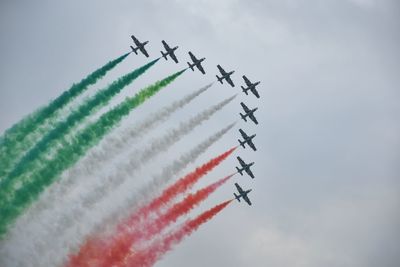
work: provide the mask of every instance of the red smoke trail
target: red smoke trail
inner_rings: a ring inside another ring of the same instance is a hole
[[[111,266],[107,263],[111,260],[114,261],[126,255],[130,248],[133,241],[130,240],[126,237],[132,229],[139,227],[141,221],[143,221],[150,213],[159,211],[160,208],[180,194],[183,193],[196,183],[201,178],[227,158],[238,147],[234,147],[214,158],[197,168],[192,172],[181,178],[175,183],[163,191],[163,192],[160,196],[141,208],[117,226],[117,233],[110,237],[98,236],[90,237],[80,249],[78,253],[70,256],[66,267],[87,266]]]
[[[234,175],[230,175],[224,178],[223,178],[212,184],[197,191],[196,193],[187,195],[185,199],[175,204],[164,214],[154,221],[154,223],[146,227],[145,231],[139,233],[141,238],[148,240],[152,238],[157,234],[167,227],[170,223],[174,222],[181,216],[188,213],[192,209],[197,205],[204,200],[217,189],[230,179]]]
[[[129,232],[119,233],[119,239],[114,245],[113,243],[112,251],[104,262],[104,266],[113,266],[123,260],[129,254],[130,248],[136,244],[139,244],[143,241],[150,240],[175,221],[181,216],[188,213],[192,209],[201,202],[233,176],[232,174],[208,186],[197,191],[196,193],[187,195],[183,200],[175,204],[157,218],[151,220],[151,221],[135,227]],[[128,221],[127,226],[131,224]]]
[[[131,223],[130,224],[137,222],[144,219],[152,212],[156,212],[164,205],[172,200],[180,194],[191,188],[197,181],[217,166],[224,160],[234,152],[237,147],[234,147],[230,149],[197,168],[192,172],[181,178],[176,182],[172,185],[163,191],[161,195],[148,204],[142,207],[135,213],[124,222],[120,224],[120,228],[127,225],[126,221]],[[123,229],[119,228],[120,232]]]
[[[201,214],[197,217],[191,220],[186,221],[178,230],[172,231],[163,238],[154,242],[146,248],[141,250],[132,252],[129,257],[125,259],[123,266],[146,267],[153,266],[162,256],[173,248],[173,246],[181,242],[185,236],[189,235],[196,230],[200,226],[211,219],[226,207],[233,200],[229,200],[218,205]]]

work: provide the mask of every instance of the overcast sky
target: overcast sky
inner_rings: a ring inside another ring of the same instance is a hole
[[[232,77],[237,86],[216,85],[183,113],[192,114],[235,93],[240,93],[234,103],[176,146],[167,156],[171,160],[185,151],[188,144],[193,144],[231,122],[239,119],[240,102],[244,101],[249,107],[258,106],[257,117],[260,123],[256,126],[242,121],[230,133],[199,160],[198,164],[236,144],[239,127],[257,135],[255,142],[260,151],[238,150],[235,155],[254,161],[255,180],[237,176],[190,215],[194,216],[213,205],[232,197],[234,181],[254,190],[249,195],[254,204],[251,208],[241,203],[234,203],[167,254],[156,266],[231,266],[235,267],[296,266],[398,266],[400,259],[399,179],[400,175],[400,51],[400,3],[394,0],[288,0],[242,1],[236,0],[166,1],[20,1],[2,0],[0,6],[0,133],[24,116],[57,96],[72,84],[109,60],[129,51],[130,35],[135,34],[140,40],[149,40],[148,51],[153,58],[160,56],[161,40],[180,46],[176,53],[181,63],[161,61],[133,86],[116,98],[116,103],[137,87],[150,83],[184,67],[189,51],[207,58],[204,64],[207,75],[188,71],[171,86],[171,90],[162,92],[139,109],[134,116],[143,116],[175,99],[214,80],[218,64],[237,71]],[[130,55],[128,59],[109,74],[103,84],[148,61],[142,56]],[[260,80],[260,99],[242,94],[240,88],[243,73],[252,80]],[[237,160],[232,157],[205,179],[203,185],[232,172]],[[181,112],[173,117],[160,131],[178,123],[186,116]],[[131,116],[125,123],[135,120]]]

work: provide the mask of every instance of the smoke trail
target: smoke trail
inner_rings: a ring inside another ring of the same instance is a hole
[[[142,151],[138,150],[133,151],[126,157],[130,160],[123,165],[117,166],[116,172],[110,176],[101,178],[96,180],[97,185],[93,185],[87,186],[91,191],[86,194],[82,194],[82,199],[74,199],[72,203],[84,203],[83,209],[89,209],[101,199],[102,199],[123,183],[131,175],[129,175],[133,170],[137,171],[150,160],[162,152],[165,151],[176,143],[185,135],[192,131],[233,100],[237,96],[233,96],[214,105],[193,117],[187,121],[180,124],[177,128],[173,129],[162,136],[149,142],[152,143]],[[72,217],[80,217],[76,215]],[[82,214],[85,212],[82,209]]]
[[[231,200],[221,203],[201,214],[195,218],[187,221],[174,231],[172,231],[165,236],[159,240],[155,240],[151,245],[143,249],[137,251],[133,251],[125,260],[122,266],[126,266],[145,267],[152,266],[164,255],[173,248],[173,246],[181,242],[185,236],[189,236],[203,224],[211,219],[229,205],[233,201]]]
[[[153,200],[148,204],[142,207],[130,218],[126,221],[137,222],[145,220],[149,215],[150,213],[154,213],[159,211],[162,206],[170,202],[174,199],[179,195],[190,189],[198,180],[212,170],[215,166],[219,165],[221,161],[225,160],[229,156],[230,156],[237,147],[234,147],[199,167],[194,171],[181,178],[175,183],[163,191],[161,195]],[[235,174],[232,174],[227,177],[229,178]],[[127,224],[126,222],[121,225]]]
[[[161,172],[153,177],[146,185],[133,194],[130,194],[128,200],[124,201],[119,207],[118,210],[109,215],[106,219],[104,225],[113,225],[117,222],[127,220],[122,214],[130,213],[132,213],[140,209],[148,203],[160,193],[160,189],[162,188],[172,179],[188,166],[189,164],[194,162],[201,154],[205,152],[208,147],[220,138],[236,124],[232,123],[215,134],[199,145],[194,149],[188,153],[184,154],[180,158],[163,168]],[[219,164],[222,156],[222,161],[225,157],[226,153],[223,154],[215,158],[199,167],[193,172],[189,173],[184,177],[201,177],[200,173],[206,174]],[[105,229],[98,227],[97,232],[98,233],[104,232]],[[197,170],[203,170],[206,169],[206,172],[197,172]],[[139,212],[141,216],[144,213]],[[211,162],[215,163],[210,166]],[[136,219],[140,219],[140,216]]]
[[[183,200],[175,204],[162,214],[157,217],[152,217],[149,221],[147,220],[142,223],[138,223],[135,214],[131,219],[126,221],[117,233],[110,239],[96,241],[93,237],[81,249],[77,255],[70,258],[70,262],[77,266],[84,266],[84,264],[89,262],[99,267],[114,266],[120,262],[127,255],[134,244],[139,244],[143,241],[149,240],[158,234],[181,216],[186,214],[196,206],[206,199],[212,193],[232,177],[234,175],[229,175],[208,186],[197,191],[196,193],[187,195]],[[185,193],[185,187],[177,188],[183,190],[179,193]],[[161,201],[162,196],[156,199],[156,202]],[[179,186],[178,182],[171,187]],[[162,204],[168,206],[168,201]],[[152,210],[151,212],[156,212],[156,210]],[[125,229],[129,229],[127,232]]]
[[[4,234],[9,224],[14,221],[17,216],[30,204],[37,199],[38,195],[50,184],[65,170],[77,162],[86,152],[89,149],[95,145],[118,123],[132,110],[180,76],[186,70],[184,69],[169,76],[164,79],[153,84],[143,89],[133,97],[126,98],[124,101],[103,115],[95,122],[90,124],[77,134],[73,139],[71,143],[60,148],[56,156],[52,159],[41,169],[34,171],[23,183],[21,187],[14,192],[10,192],[10,202],[0,208],[0,214],[2,214],[2,219],[0,222],[0,235]]]
[[[50,237],[50,240],[46,238],[47,228],[42,229],[30,224],[15,228],[13,227],[7,236],[7,241],[3,247],[0,246],[0,265],[3,261],[5,266],[59,266],[62,262],[66,260],[69,253],[76,252],[87,236],[92,233],[96,235],[106,230],[125,216],[122,214],[129,214],[133,212],[131,208],[141,204],[132,202],[137,191],[132,189],[128,184],[126,192],[120,191],[111,198],[105,199],[102,203],[100,216],[98,215],[90,217],[91,221],[87,221],[78,225],[82,229],[72,229],[61,237],[57,234]],[[161,176],[166,182],[174,177],[189,164],[195,162],[201,154],[214,144],[235,125],[232,124],[228,126],[208,137],[173,162],[158,175],[153,179],[160,179]],[[79,217],[75,220],[82,222]],[[105,204],[110,204],[107,208]],[[107,211],[106,215],[103,211]],[[115,197],[122,196],[122,198]]]
[[[66,206],[65,202],[59,203],[61,198],[65,198],[68,193],[72,192],[72,188],[78,186],[81,176],[88,177],[92,171],[101,169],[101,164],[114,156],[121,150],[125,148],[127,143],[131,143],[136,139],[144,135],[158,124],[167,119],[172,113],[188,104],[193,100],[213,85],[211,83],[187,95],[148,117],[142,122],[133,127],[129,128],[116,136],[112,135],[108,136],[101,142],[101,146],[90,151],[84,159],[78,162],[76,166],[65,172],[65,175],[45,191],[41,196],[38,201],[33,204],[17,221],[15,227],[10,231],[15,231],[21,234],[26,230],[26,225],[34,225],[39,220],[44,221],[46,225],[59,216],[54,213],[64,212],[63,210],[53,209],[55,204]],[[47,230],[52,228],[47,226]]]
[[[79,168],[73,168],[70,175],[75,176],[84,174],[89,175],[93,170],[97,170],[93,166],[98,166],[102,163],[118,155],[121,150],[125,148],[127,143],[132,144],[133,141],[143,136],[160,123],[166,120],[174,112],[188,104],[198,96],[211,87],[213,83],[211,83],[190,94],[155,113],[151,115],[145,120],[137,125],[122,132],[118,135],[112,135],[106,138],[102,143],[101,147],[89,154],[86,160],[82,161]]]
[[[145,225],[143,231],[139,231],[134,228],[132,228],[134,235],[136,231],[137,236],[132,236],[139,241],[143,239],[147,240],[154,237],[155,235],[159,233],[173,222],[174,222],[181,216],[188,213],[191,210],[197,205],[198,205],[203,201],[216,190],[230,179],[234,175],[229,175],[199,190],[192,194],[187,195],[183,200],[175,204],[171,207],[161,216],[152,223]],[[126,224],[129,228],[130,221]],[[167,206],[167,202],[163,204]]]
[[[63,121],[57,124],[55,128],[49,132],[38,142],[35,145],[31,144],[29,145],[34,147],[26,153],[16,165],[14,169],[8,174],[0,184],[0,205],[7,203],[7,193],[12,192],[17,183],[21,182],[25,177],[29,177],[28,172],[23,175],[28,169],[32,171],[46,164],[48,160],[45,153],[47,149],[66,142],[62,137],[82,120],[93,113],[97,109],[107,104],[111,99],[114,96],[157,62],[160,59],[156,59],[145,65],[127,74],[115,81],[106,88],[100,91],[93,97],[80,106]]]
[[[151,115],[142,122],[124,131],[117,135],[111,135],[106,137],[101,143],[100,147],[96,148],[90,152],[86,158],[78,163],[74,168],[66,172],[67,175],[60,182],[60,187],[55,187],[50,188],[51,191],[54,191],[52,199],[66,194],[70,189],[73,186],[79,181],[79,177],[84,176],[88,176],[101,169],[101,164],[113,158],[120,153],[120,151],[126,148],[126,144],[131,144],[136,140],[146,134],[160,123],[166,120],[172,113],[188,104],[198,96],[212,86],[212,83],[211,83],[188,95],[155,113]],[[57,191],[57,188],[61,189]]]
[[[58,204],[54,209],[41,215],[44,228],[46,232],[43,238],[51,241],[48,247],[53,247],[52,243],[59,242],[54,236],[61,236],[79,221],[89,221],[84,218],[93,218],[92,213],[87,211],[96,211],[95,206],[99,201],[115,194],[119,186],[127,180],[132,178],[132,172],[137,171],[154,157],[171,147],[185,135],[189,133],[234,99],[235,95],[207,109],[160,137],[152,141],[150,145],[142,151],[138,150],[133,150],[127,158],[131,159],[127,163],[116,166],[116,172],[112,175],[100,177],[94,177],[92,181],[86,179],[85,184],[80,184],[81,189],[78,196],[74,195]],[[223,154],[223,157],[217,159],[206,166],[210,169],[221,161],[228,156]],[[86,222],[85,225],[91,225]],[[203,172],[207,171],[204,168]]]
[[[48,127],[43,127],[43,124],[47,121],[51,121],[58,117],[58,111],[84,92],[89,86],[95,84],[100,79],[104,77],[108,71],[112,70],[117,65],[125,59],[130,53],[127,53],[109,62],[89,75],[78,83],[71,86],[71,88],[64,92],[58,97],[52,101],[46,106],[41,108],[27,116],[7,130],[5,132],[0,138],[0,178],[7,174],[16,162],[17,159],[21,156],[21,152],[25,151],[29,148],[29,144],[36,141],[35,137],[31,135],[40,129],[43,132],[48,130]]]

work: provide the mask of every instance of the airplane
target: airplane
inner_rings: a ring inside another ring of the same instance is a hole
[[[260,97],[257,90],[256,91],[256,87],[259,83],[260,85],[260,81],[253,83],[251,83],[249,79],[244,75],[242,76],[247,86],[247,88],[243,88],[245,87],[241,86],[243,92],[247,95],[248,95],[248,90],[250,90],[257,98],[261,98]]]
[[[178,46],[173,47],[175,48],[170,48],[168,44],[163,40],[162,39],[162,43],[166,51],[166,53],[165,54],[162,50],[161,52],[162,56],[167,60],[167,58],[168,54],[171,58],[172,59],[173,59],[175,63],[178,63],[178,60],[174,52],[178,47]]]
[[[189,54],[193,62],[193,64],[190,64],[188,61],[187,63],[192,71],[194,71],[194,67],[197,67],[199,71],[203,74],[205,74],[205,72],[201,64],[201,62],[205,60],[205,58],[197,59],[190,51]]]
[[[239,138],[238,140],[241,146],[244,148],[246,143],[255,151],[257,150],[252,140],[256,135],[256,134],[249,136],[241,129],[239,129],[240,134],[241,132],[242,138],[245,140],[241,141]]]
[[[233,87],[235,86],[233,82],[230,77],[235,71],[226,72],[220,65],[217,65],[218,68],[222,76],[220,78],[217,74],[216,76],[218,81],[222,84],[224,79]]]
[[[249,163],[247,164],[238,156],[237,158],[241,166],[241,168],[237,167],[236,168],[239,173],[243,176],[243,171],[244,171],[253,179],[254,179],[254,175],[250,169],[251,166],[254,165],[254,162]]]
[[[245,113],[246,114],[239,113],[242,119],[247,122],[246,116],[247,117],[248,117],[256,124],[258,124],[258,122],[255,116],[254,117],[254,112],[258,109],[257,107],[253,109],[250,109],[242,102],[240,103]]]
[[[145,45],[150,41],[146,41],[142,43],[133,35],[131,37],[134,42],[136,46],[136,48],[135,48],[132,46],[130,46],[132,50],[136,55],[138,54],[137,51],[139,50],[147,57],[149,57],[149,55],[145,48]]]
[[[236,193],[234,193],[235,199],[239,201],[237,202],[240,202],[240,198],[241,198],[247,202],[247,204],[251,206],[252,204],[250,200],[247,195],[253,190],[251,189],[247,190],[243,190],[236,182],[235,185],[239,193],[239,195],[236,195]]]

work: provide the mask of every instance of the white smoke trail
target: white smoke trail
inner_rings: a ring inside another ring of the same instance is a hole
[[[95,170],[99,170],[97,167],[113,158],[117,155],[125,148],[127,143],[131,144],[136,140],[143,136],[155,127],[166,120],[177,110],[182,108],[208,89],[213,85],[213,82],[203,87],[179,100],[174,102],[170,105],[151,115],[144,121],[131,128],[126,129],[117,135],[111,135],[105,138],[98,149],[93,150],[89,155],[74,168],[72,168],[68,175],[72,178],[81,175],[91,175]]]
[[[123,197],[116,199],[110,197],[104,200],[96,207],[95,211],[85,216],[84,223],[82,222],[66,233],[64,237],[66,240],[57,244],[64,244],[55,255],[64,254],[63,258],[61,262],[65,262],[69,254],[76,252],[80,245],[82,245],[89,234],[96,234],[100,231],[102,232],[114,227],[121,219],[132,213],[132,210],[139,206],[141,202],[135,203],[138,198],[134,197],[136,194],[143,191],[142,189],[136,190],[132,190],[132,185],[128,184],[133,179],[129,179],[127,183],[124,183],[121,191],[118,195]],[[212,135],[176,160],[168,166],[164,168],[160,174],[156,175],[153,179],[160,180],[160,183],[150,183],[162,186],[161,180],[166,183],[180,172],[191,163],[195,162],[197,158],[229,131],[235,125],[233,123]],[[153,196],[162,189],[150,186],[146,186],[149,194]],[[52,262],[59,265],[60,261]]]
[[[33,242],[26,242],[22,237],[32,234],[23,229],[19,232],[19,240],[24,240],[18,244],[18,248],[31,255],[30,257],[19,257],[17,260],[29,258],[29,265],[35,266],[34,261],[38,266],[47,265],[42,261],[45,259],[44,255],[53,251],[56,245],[64,244],[57,237],[63,236],[65,241],[69,239],[69,235],[62,235],[66,230],[77,223],[93,205],[103,198],[119,185],[124,182],[125,178],[131,176],[131,171],[138,168],[160,152],[166,150],[180,139],[183,135],[188,133],[201,123],[209,118],[216,112],[233,100],[233,96],[202,112],[188,121],[182,124],[176,129],[168,133],[164,136],[153,141],[149,147],[143,151],[133,151],[130,156],[131,160],[123,166],[118,168],[117,174],[102,178],[96,177],[93,179],[85,179],[84,185],[79,185],[80,191],[64,200],[54,209],[43,212],[40,217],[37,224],[33,227],[35,230],[34,234],[43,233],[39,235],[41,239],[33,240]],[[54,258],[55,253],[51,253],[50,258]],[[93,181],[95,185],[91,184]]]
[[[151,144],[142,151],[138,150],[132,151],[128,157],[129,161],[117,167],[115,174],[101,177],[94,177],[93,183],[81,187],[86,189],[87,192],[81,192],[78,197],[69,199],[69,201],[63,203],[62,207],[64,207],[58,221],[53,223],[59,227],[55,227],[54,234],[59,234],[66,230],[70,227],[74,225],[74,222],[78,221],[85,215],[86,211],[92,209],[95,204],[109,195],[129,177],[131,177],[133,170],[137,171],[154,157],[171,147],[185,135],[192,131],[233,100],[237,96],[233,96],[205,110],[162,136],[150,142]],[[46,227],[48,233],[51,234],[48,227]],[[51,215],[54,217],[54,213]]]
[[[185,135],[192,131],[233,100],[237,96],[233,96],[209,108],[190,119],[164,135],[150,142],[151,144],[142,151],[138,150],[132,151],[128,157],[129,161],[117,167],[114,174],[101,177],[94,177],[94,183],[83,186],[87,192],[80,193],[77,198],[72,198],[63,203],[62,207],[64,207],[58,221],[54,224],[59,226],[55,228],[54,234],[59,234],[67,229],[77,221],[100,200],[106,197],[110,194],[130,176],[133,170],[137,171],[151,159],[171,147]],[[46,227],[48,233],[51,234],[48,227]],[[53,212],[52,217],[55,215]]]
[[[108,136],[101,142],[99,146],[91,150],[86,157],[75,166],[69,170],[52,186],[48,188],[40,198],[25,214],[17,223],[24,227],[28,223],[32,223],[31,218],[34,216],[39,217],[38,213],[50,208],[55,203],[60,200],[60,197],[65,196],[74,190],[72,189],[80,184],[82,176],[86,177],[102,170],[104,163],[115,157],[125,148],[127,143],[131,144],[136,140],[143,136],[160,124],[166,120],[176,111],[182,108],[208,89],[213,85],[213,82],[203,87],[177,101],[155,113],[151,114],[150,116],[140,123],[123,131],[117,135],[112,135]]]
[[[137,208],[142,206],[147,203],[152,199],[159,195],[169,181],[175,177],[189,165],[195,161],[199,155],[205,152],[211,142],[215,142],[233,127],[236,123],[232,123],[218,132],[202,143],[201,143],[189,152],[181,156],[168,165],[163,168],[161,172],[153,176],[151,180],[143,187],[135,191],[135,194],[131,194],[119,208],[107,218],[104,224],[106,226],[114,225],[123,219],[124,214],[132,214]],[[98,232],[103,232],[108,230],[103,228],[99,227],[95,230]]]
[[[63,177],[46,190],[40,197],[38,201],[33,204],[17,221],[8,234],[10,237],[25,235],[29,236],[28,227],[41,224],[42,213],[45,212],[44,217],[55,215],[53,208],[64,198],[69,194],[76,194],[73,189],[80,185],[82,177],[88,176],[93,172],[99,171],[104,163],[119,154],[126,147],[126,143],[132,143],[147,133],[166,120],[176,111],[184,107],[211,87],[213,83],[207,85],[189,94],[156,112],[152,114],[143,121],[134,126],[124,130],[116,135],[112,135],[108,136],[101,142],[99,146],[91,150],[86,157],[75,166],[64,174]]]

